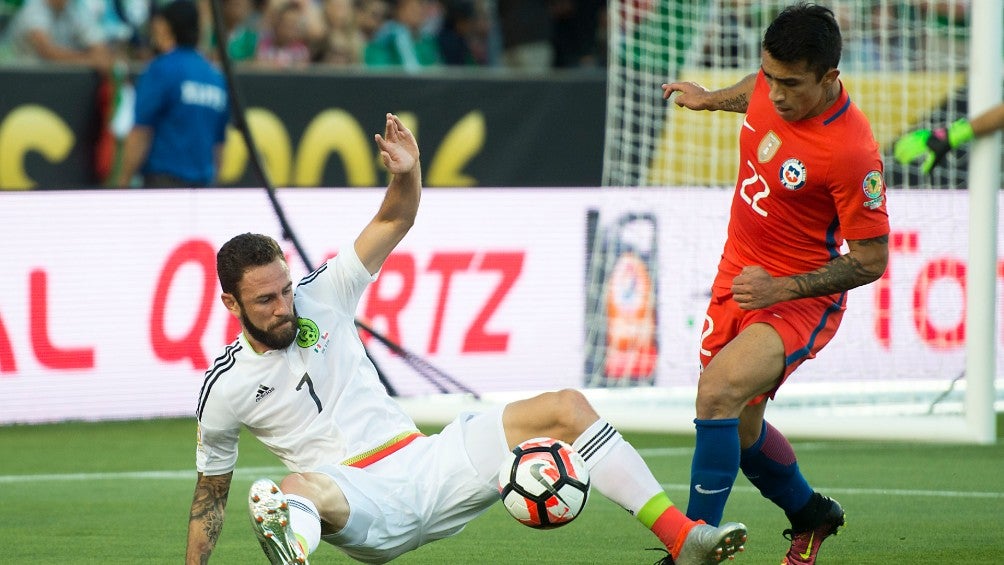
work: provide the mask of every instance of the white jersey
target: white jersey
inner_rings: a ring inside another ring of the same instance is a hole
[[[216,360],[206,374],[196,410],[199,432],[196,460],[197,470],[207,475],[225,474],[236,468],[239,428],[243,424],[293,472],[311,471],[323,465],[348,464],[387,449],[417,433],[415,423],[387,393],[365,351],[354,323],[355,310],[365,288],[377,277],[368,273],[350,244],[334,258],[300,281],[293,296],[299,323],[298,337],[288,348],[257,354],[242,333]]]

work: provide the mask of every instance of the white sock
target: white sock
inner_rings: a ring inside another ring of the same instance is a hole
[[[321,527],[319,515],[315,505],[309,499],[293,494],[286,495],[289,508],[290,518],[290,524],[293,531],[306,545],[308,554],[313,552],[319,546]]]
[[[601,418],[584,431],[571,445],[585,459],[590,475],[591,484],[602,494],[635,515],[652,497],[664,491],[634,447],[624,439],[619,432]]]

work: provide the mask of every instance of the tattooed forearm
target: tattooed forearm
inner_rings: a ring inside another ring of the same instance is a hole
[[[716,93],[719,98],[716,105],[718,110],[740,113],[745,113],[748,109],[750,99],[755,85],[757,74],[753,73],[745,77],[733,86],[720,90]]]
[[[888,235],[876,238],[849,242],[851,252],[834,259],[815,271],[790,277],[796,287],[792,291],[797,298],[820,296],[838,293],[870,283],[878,279],[885,271],[888,254]]]
[[[221,532],[225,513],[225,508],[233,473],[223,475],[208,476],[200,474],[196,486],[190,513],[187,555],[187,563],[207,563],[210,555],[218,540]]]
[[[745,113],[747,111],[749,104],[749,95],[745,93],[740,93],[736,95],[722,100],[719,106],[719,109],[726,111],[741,113]]]

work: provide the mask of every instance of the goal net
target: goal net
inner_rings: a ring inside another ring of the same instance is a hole
[[[759,68],[762,31],[788,2],[613,0],[609,4],[608,100],[603,179],[611,204],[588,218],[585,387],[624,390],[621,394],[601,390],[594,394],[636,414],[675,402],[683,412],[692,412],[698,347],[707,293],[724,237],[729,196],[737,178],[738,132],[743,120],[741,113],[689,111],[662,100],[661,83],[692,80],[712,90],[732,85]],[[839,75],[854,101],[869,118],[883,153],[892,225],[890,270],[881,281],[854,291],[841,331],[819,358],[803,365],[779,394],[772,416],[784,406],[808,434],[812,424],[832,417],[871,423],[847,424],[848,435],[962,439],[971,435],[965,423],[965,283],[968,197],[967,188],[968,152],[956,151],[931,176],[920,174],[918,165],[901,165],[892,158],[893,141],[912,129],[939,127],[967,115],[972,4],[968,1],[837,0],[828,4],[837,16],[845,40]],[[676,211],[684,200],[700,202],[685,219]],[[703,236],[690,238],[675,228],[690,224]],[[694,270],[702,271],[703,283],[688,283]],[[825,424],[826,433],[841,433],[839,425]],[[682,308],[689,312],[679,321],[671,313]],[[1000,56],[1000,45],[986,48],[994,56]]]

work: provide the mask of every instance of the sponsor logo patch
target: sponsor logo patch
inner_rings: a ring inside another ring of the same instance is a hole
[[[257,390],[255,397],[255,402],[258,403],[262,401],[266,397],[275,391],[275,388],[264,384],[260,384]]]

